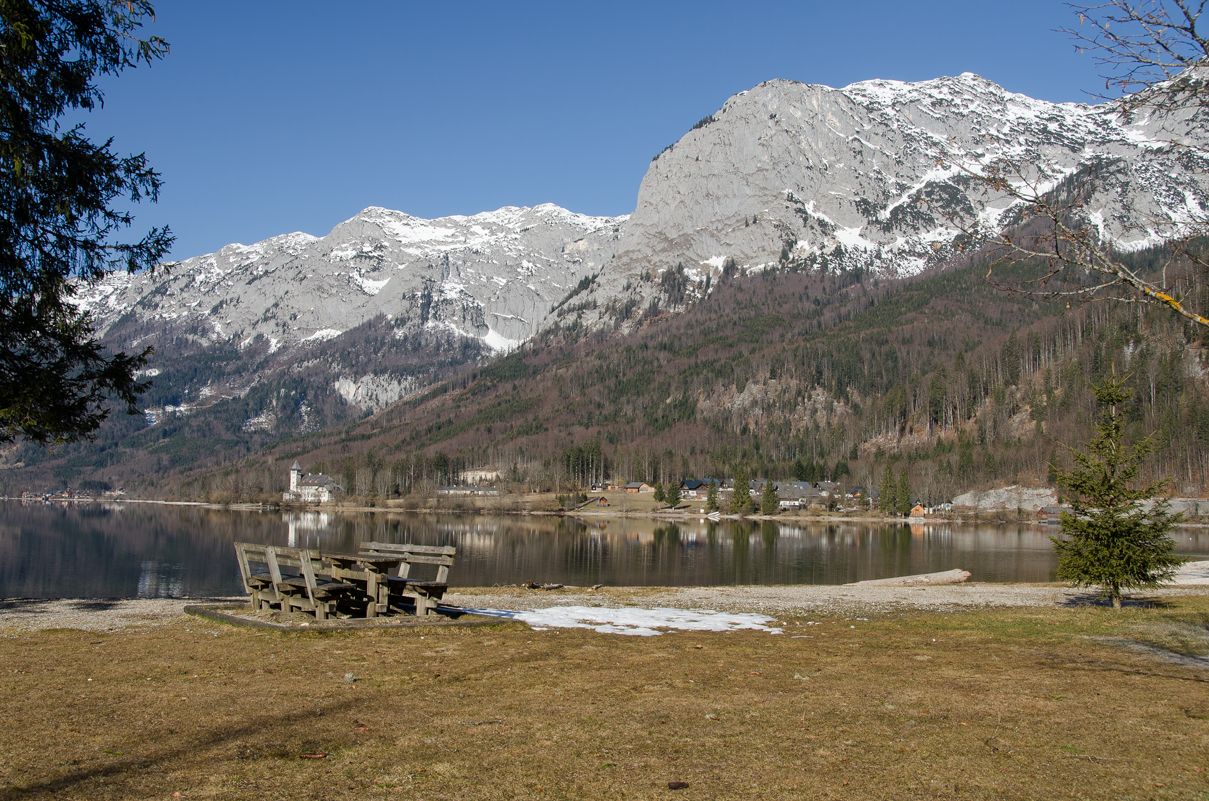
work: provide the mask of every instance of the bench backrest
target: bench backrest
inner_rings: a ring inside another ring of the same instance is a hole
[[[316,550],[238,542],[235,543],[241,576],[246,590],[252,592],[253,588],[250,580],[252,575],[267,573],[275,587],[283,582],[284,577],[303,577],[308,595],[313,602],[317,583],[316,575],[322,568],[319,554]]]
[[[449,570],[453,564],[457,549],[453,546],[440,546],[371,542],[363,542],[359,548],[359,553],[371,556],[397,556],[403,559],[399,567],[398,576],[405,578],[412,577],[411,570],[413,565],[432,565],[436,567],[436,582],[447,583]]]
[[[268,573],[275,585],[282,580],[281,572],[272,547],[256,543],[236,542],[235,546],[241,576],[246,590],[250,592],[253,590],[251,579],[252,575]]]
[[[278,568],[277,581],[281,580],[279,576],[284,572],[293,575],[303,577],[308,597],[313,603],[317,585],[316,574],[316,565],[321,566],[319,551],[282,546],[269,546],[267,550]]]

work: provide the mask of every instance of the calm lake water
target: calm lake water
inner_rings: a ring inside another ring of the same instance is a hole
[[[54,598],[201,597],[242,593],[232,543],[239,540],[349,552],[367,540],[455,545],[459,553],[449,581],[454,586],[484,586],[532,581],[584,585],[838,584],[859,580],[964,568],[980,581],[1048,581],[1054,578],[1055,558],[1049,538],[1054,527],[844,524],[712,523],[697,521],[679,524],[623,519],[577,520],[552,518],[363,514],[246,512],[143,504],[111,505],[49,505],[0,502],[0,597]],[[1209,530],[1180,530],[1176,536],[1177,550],[1190,557],[1209,558]]]

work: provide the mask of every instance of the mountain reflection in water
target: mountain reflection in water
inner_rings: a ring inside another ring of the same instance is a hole
[[[449,578],[453,586],[485,586],[532,581],[582,585],[840,584],[859,580],[963,568],[979,581],[1053,581],[1055,558],[1049,538],[1055,528],[1027,526],[886,525],[865,523],[671,522],[639,519],[534,517],[307,512],[253,512],[148,504],[49,505],[0,502],[0,597],[198,597],[241,593],[232,543],[240,540],[348,552],[367,540],[455,545],[459,555]],[[1176,532],[1177,550],[1186,555],[1209,559],[1209,532],[1197,529]]]

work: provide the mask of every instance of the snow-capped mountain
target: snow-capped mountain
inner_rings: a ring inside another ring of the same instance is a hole
[[[251,245],[237,244],[138,276],[114,274],[95,286],[83,287],[77,301],[92,313],[98,330],[112,346],[129,350],[156,347],[145,376],[154,380],[145,398],[145,419],[152,425],[212,407],[243,435],[312,430],[381,408],[424,389],[452,368],[509,350],[533,335],[551,308],[599,266],[622,219],[587,217],[550,204],[428,220],[381,208],[369,207],[322,237],[293,232]]]
[[[802,267],[863,268],[891,277],[911,275],[948,260],[963,232],[996,232],[1015,219],[1018,201],[979,178],[998,168],[1019,190],[1045,192],[1067,179],[1079,181],[1090,194],[1082,209],[1104,238],[1124,250],[1153,245],[1205,222],[1209,202],[1209,123],[1203,110],[1161,115],[1143,101],[1128,117],[1115,105],[1053,104],[1010,92],[978,76],[968,73],[917,83],[871,80],[838,89],[779,80],[767,82],[733,97],[654,159],[640,187],[637,207],[624,226],[613,257],[583,303],[598,322],[625,320],[628,310],[644,308],[674,286],[678,297],[699,295],[726,265],[743,272],[791,264]]]
[[[485,213],[428,220],[377,207],[368,208],[321,237],[295,232],[250,245],[234,244],[151,273],[132,277],[119,273],[84,291],[78,302],[93,313],[101,333],[117,332],[119,325],[169,324],[208,343],[226,342],[245,348],[262,341],[270,352],[334,338],[380,315],[399,333],[440,330],[479,341],[493,351],[507,350],[534,334],[546,313],[584,276],[600,268],[596,260],[622,219],[587,217],[549,204],[530,208],[508,207]]]
[[[320,238],[297,232],[200,256],[144,276],[115,275],[80,294],[110,343],[128,350],[155,343],[149,422],[227,400],[240,405],[224,419],[242,433],[303,431],[379,408],[424,389],[450,368],[509,350],[550,325],[631,326],[647,308],[681,309],[716,286],[718,274],[776,269],[863,269],[888,277],[908,276],[945,263],[974,232],[996,232],[1019,219],[1019,201],[980,177],[995,169],[1027,192],[1078,186],[1084,219],[1120,249],[1142,249],[1205,223],[1209,200],[1209,122],[1203,109],[1160,115],[1142,99],[1125,116],[1117,106],[1048,103],[1013,93],[969,73],[917,83],[872,80],[840,89],[776,80],[739,93],[655,158],[641,183],[636,210],[626,218],[586,217],[549,204],[428,220],[372,206]]]

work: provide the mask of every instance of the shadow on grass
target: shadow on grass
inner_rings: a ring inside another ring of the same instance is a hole
[[[1110,600],[1096,593],[1089,592],[1070,596],[1060,603],[1065,607],[1086,607],[1084,606],[1111,608]],[[1173,608],[1169,601],[1160,598],[1140,596],[1122,598],[1122,608],[1142,608],[1165,609]]]
[[[156,768],[183,756],[196,756],[198,752],[220,746],[229,746],[242,738],[262,739],[278,727],[300,722],[322,715],[345,711],[359,703],[360,699],[349,699],[315,708],[310,708],[279,715],[263,715],[237,726],[229,726],[216,729],[206,736],[183,741],[145,756],[135,756],[115,762],[75,771],[59,777],[24,786],[0,789],[0,801],[27,801],[31,799],[56,797],[92,780],[103,780],[112,789],[112,782],[121,782],[127,774]]]
[[[1100,639],[1101,644],[1110,645],[1131,653],[1158,659],[1166,663],[1194,668],[1198,672],[1168,672],[1142,666],[1136,663],[1118,662],[1105,659],[1060,657],[1054,656],[1045,661],[1059,669],[1094,672],[1117,673],[1126,675],[1149,677],[1204,684],[1209,684],[1209,663],[1203,660],[1191,661],[1181,655],[1132,640],[1111,638]]]

